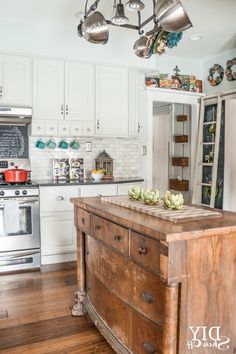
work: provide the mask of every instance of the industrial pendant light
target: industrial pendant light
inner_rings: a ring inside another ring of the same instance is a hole
[[[145,7],[145,6],[141,0],[130,0],[126,3],[126,7],[128,10],[135,11],[140,11],[144,9]]]
[[[121,2],[121,0],[120,0],[118,4],[116,6],[116,12],[114,17],[112,17],[111,22],[116,25],[120,26],[121,25],[127,24],[129,21],[129,20],[125,15],[124,10],[124,6]]]

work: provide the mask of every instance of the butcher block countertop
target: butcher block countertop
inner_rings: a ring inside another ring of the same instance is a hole
[[[220,234],[227,235],[236,232],[236,213],[207,208],[207,210],[214,210],[223,214],[219,217],[205,219],[173,223],[174,222],[169,221],[137,211],[132,210],[124,207],[104,202],[100,197],[93,197],[91,198],[72,198],[70,202],[87,211],[92,212],[113,222],[123,225],[128,228],[155,239],[164,241],[168,243],[176,241],[195,239],[205,237],[210,237],[218,234],[220,229]]]

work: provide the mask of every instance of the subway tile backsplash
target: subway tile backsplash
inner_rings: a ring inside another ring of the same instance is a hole
[[[85,171],[88,173],[95,167],[95,159],[104,149],[114,160],[114,177],[135,177],[140,176],[140,146],[139,139],[131,138],[83,138],[85,137],[79,138],[80,146],[79,150],[74,150],[70,148],[64,150],[57,147],[53,149],[46,147],[43,149],[36,148],[35,144],[39,137],[29,137],[29,152],[31,163],[31,177],[34,179],[49,179],[53,177],[52,170],[52,158],[83,158]],[[86,142],[92,142],[92,152],[86,152]],[[53,138],[57,145],[61,139],[59,138]],[[68,137],[67,141],[70,142],[74,139]],[[50,140],[45,138],[43,141]]]

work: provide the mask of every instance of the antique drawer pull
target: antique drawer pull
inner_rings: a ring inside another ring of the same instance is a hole
[[[152,293],[148,291],[145,291],[142,293],[142,297],[145,302],[149,304],[152,304],[154,301]]]
[[[119,235],[115,235],[114,240],[116,241],[120,241],[121,240],[121,236]]]
[[[143,255],[147,254],[147,249],[144,247],[140,247],[138,252],[139,252],[140,255],[144,254]]]
[[[85,223],[85,218],[82,218],[81,221],[84,226]]]
[[[99,225],[95,225],[95,230],[100,230],[101,228],[101,226]]]
[[[146,342],[146,340],[143,345],[144,351],[148,354],[155,354],[156,349],[154,344],[150,342]]]

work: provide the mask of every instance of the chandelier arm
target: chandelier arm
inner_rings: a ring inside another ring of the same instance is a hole
[[[146,25],[154,19],[154,15],[151,16],[143,22],[140,24],[140,28],[144,27]]]
[[[141,29],[141,15],[140,11],[137,11],[138,17],[138,31],[139,35],[141,35],[145,32],[142,30]]]
[[[96,10],[98,5],[100,1],[101,0],[97,0],[90,6],[89,10],[87,10],[87,6],[88,0],[86,0],[85,9],[85,13],[84,18],[88,17],[90,14]]]
[[[115,26],[117,29],[117,27],[124,28],[122,27],[134,30],[139,30],[139,27],[135,25],[126,24],[118,26],[117,25],[112,23],[110,20],[106,20],[106,23],[109,25]]]

